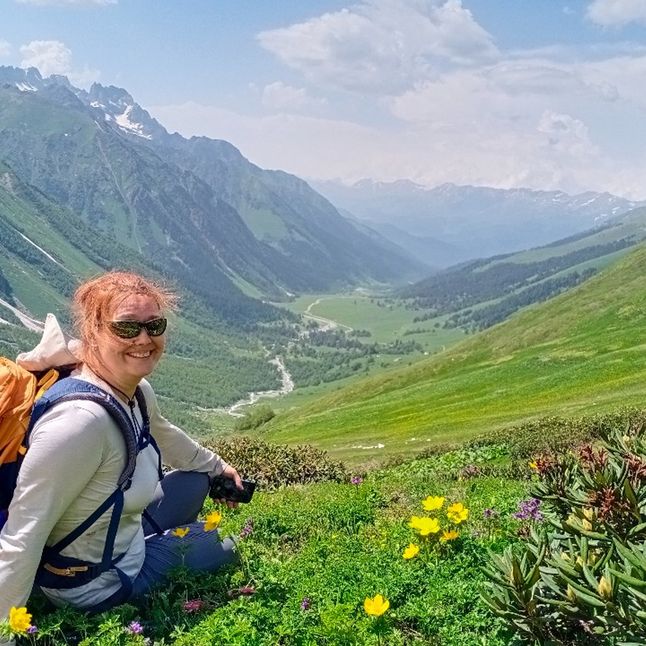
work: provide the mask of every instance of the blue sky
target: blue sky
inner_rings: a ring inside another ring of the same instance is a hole
[[[140,0],[0,0],[0,65],[37,66],[43,74],[63,73],[77,86],[88,87],[93,81],[123,87],[170,131],[227,139],[252,161],[265,168],[279,168],[306,178],[354,181],[367,177],[385,182],[405,178],[430,186],[448,182],[509,188],[521,186],[569,191],[605,190],[635,198],[646,199],[646,0],[388,0],[328,1],[190,0],[183,2]]]

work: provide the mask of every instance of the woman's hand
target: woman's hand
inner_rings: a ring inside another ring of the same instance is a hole
[[[237,488],[241,490],[244,488],[242,483],[241,478],[236,469],[230,465],[227,465],[225,469],[219,474],[223,477],[231,479],[235,482]],[[226,503],[229,508],[233,508],[237,507],[239,503],[231,501],[227,501],[223,499],[220,499],[215,502]]]

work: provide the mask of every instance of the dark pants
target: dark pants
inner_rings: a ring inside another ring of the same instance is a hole
[[[165,476],[158,487],[155,498],[146,510],[164,533],[159,535],[144,518],[143,525],[146,543],[145,559],[142,568],[133,582],[133,589],[128,597],[121,590],[88,611],[101,612],[126,601],[139,599],[166,582],[171,571],[181,565],[196,571],[211,572],[225,565],[236,561],[235,544],[231,538],[221,540],[217,530],[204,531],[204,521],[196,521],[209,489],[209,479],[206,473],[174,471]],[[188,528],[186,535],[182,537],[173,534],[172,530],[177,528]]]

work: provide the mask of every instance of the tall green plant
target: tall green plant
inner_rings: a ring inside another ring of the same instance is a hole
[[[538,474],[532,493],[541,503],[544,520],[541,526],[534,526],[523,549],[509,548],[502,557],[493,555],[485,569],[489,582],[489,591],[482,597],[493,611],[508,622],[520,639],[538,644],[642,644],[646,642],[646,441],[643,425],[608,430],[597,446],[587,445],[564,457],[541,456],[533,464]]]

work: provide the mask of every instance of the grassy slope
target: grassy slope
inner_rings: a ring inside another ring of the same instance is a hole
[[[17,231],[25,235],[45,252],[57,260],[72,275],[91,275],[99,272],[100,268],[88,259],[58,232],[37,212],[36,207],[0,185],[0,216]],[[48,311],[60,315],[67,310],[66,299],[49,283],[47,278],[17,255],[3,252],[0,256],[0,267],[12,285],[15,297],[23,306],[37,318],[42,319]],[[4,167],[0,167],[1,174]]]
[[[642,276],[646,260],[646,247],[641,247],[584,285],[543,305],[530,308],[506,322],[413,367],[368,380],[328,396],[305,407],[277,417],[268,427],[267,436],[275,442],[311,442],[342,458],[354,460],[390,454],[413,453],[433,443],[465,439],[481,432],[545,414],[571,415],[642,402],[645,377],[643,328],[646,321],[646,288]],[[357,451],[354,445],[373,446],[383,442],[385,449]]]

